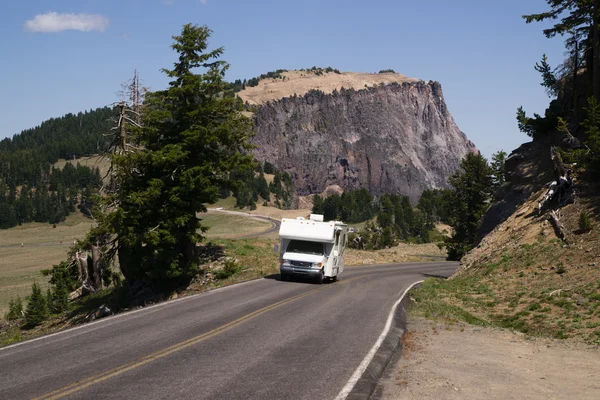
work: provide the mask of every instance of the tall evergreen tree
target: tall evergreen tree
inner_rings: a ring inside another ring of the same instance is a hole
[[[448,260],[460,260],[465,253],[472,248],[476,237],[477,228],[480,220],[487,208],[493,192],[492,183],[492,171],[486,159],[479,153],[469,153],[461,162],[459,170],[449,178],[449,182],[453,187],[453,204],[450,225],[455,229],[452,237],[447,239],[445,245],[448,250]]]
[[[593,0],[545,0],[551,9],[537,14],[523,15],[526,23],[546,21],[548,20],[555,21],[554,25],[543,30],[544,34],[549,38],[559,35],[571,35],[571,41],[578,43],[582,40],[584,47],[582,51],[586,58],[585,62],[588,74],[588,95],[592,95],[600,101],[600,2]]]
[[[143,127],[133,133],[141,151],[112,156],[122,190],[108,197],[109,202],[116,200],[118,205],[108,218],[118,237],[119,262],[124,275],[129,280],[151,279],[154,283],[191,278],[197,271],[196,244],[202,240],[202,227],[195,213],[207,211],[204,204],[214,202],[218,199],[220,188],[230,185],[229,173],[234,170],[253,170],[252,157],[247,153],[251,147],[248,140],[252,132],[251,122],[240,113],[241,105],[235,98],[222,95],[229,89],[223,78],[229,65],[220,59],[223,48],[207,51],[211,29],[187,24],[175,39],[172,48],[179,54],[174,68],[162,70],[171,79],[168,89],[148,94],[142,117]]]

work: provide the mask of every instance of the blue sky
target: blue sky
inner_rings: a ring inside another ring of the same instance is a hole
[[[158,90],[168,82],[159,70],[172,65],[176,55],[170,48],[171,36],[179,33],[184,23],[207,24],[214,32],[211,41],[212,47],[225,46],[224,59],[231,63],[227,79],[250,78],[271,70],[331,66],[343,71],[372,72],[391,68],[408,76],[441,82],[447,104],[458,125],[487,157],[501,148],[509,152],[529,139],[516,128],[515,111],[522,104],[528,113],[543,113],[549,100],[540,84],[540,77],[533,67],[545,52],[553,66],[563,60],[563,39],[548,40],[542,35],[543,24],[525,24],[520,15],[547,9],[545,0],[508,0],[498,1],[464,0],[425,0],[421,1],[381,0],[360,1],[346,0],[260,1],[226,0],[26,0],[19,2],[4,2],[0,7],[4,22],[0,25],[2,63],[0,69],[2,94],[0,100],[0,138],[12,135],[52,117],[110,104],[117,101],[120,86],[137,68],[145,85]]]

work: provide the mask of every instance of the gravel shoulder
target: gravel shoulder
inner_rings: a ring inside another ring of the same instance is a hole
[[[376,398],[395,400],[459,399],[463,400],[498,399],[546,400],[553,399],[600,399],[600,348],[573,342],[536,338],[532,339],[522,334],[500,329],[458,325],[450,326],[417,317],[409,318],[402,357],[394,366],[390,365],[376,392]]]

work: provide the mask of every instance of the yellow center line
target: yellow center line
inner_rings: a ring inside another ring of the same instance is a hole
[[[327,287],[320,287],[278,302],[255,311],[210,331],[186,340],[133,361],[102,372],[60,388],[49,393],[34,398],[33,400],[52,400],[59,399],[126,372],[135,369],[151,362],[199,343],[242,324],[278,307],[307,296],[315,292],[325,289]],[[338,282],[336,285],[348,283],[365,276],[362,276]]]

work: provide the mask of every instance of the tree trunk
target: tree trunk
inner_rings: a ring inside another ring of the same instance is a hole
[[[102,263],[101,258],[100,247],[93,244],[91,249],[92,253],[92,264],[93,276],[94,290],[98,290],[102,289]]]
[[[78,267],[78,279],[80,283],[84,283],[88,281],[89,277],[88,272],[88,265],[87,258],[85,254],[86,253],[77,252],[76,255],[76,260]]]
[[[574,43],[575,49],[574,47],[573,74],[573,84],[572,82],[573,88],[573,118],[575,126],[577,127],[579,123],[579,93],[578,80],[579,58],[579,45],[578,41],[576,37],[574,37],[575,42]]]
[[[119,267],[125,279],[130,283],[134,282],[134,278],[130,269],[129,270],[131,249],[119,242],[118,247],[118,257]]]

